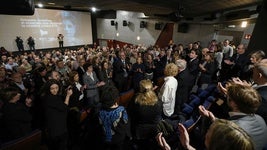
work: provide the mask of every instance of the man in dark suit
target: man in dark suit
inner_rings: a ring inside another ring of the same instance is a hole
[[[153,59],[155,66],[155,68],[153,76],[153,81],[157,81],[154,83],[158,86],[160,86],[160,82],[159,84],[158,79],[164,77],[164,69],[167,63],[167,57],[165,57],[166,53],[165,55],[165,50],[161,50],[158,56],[156,56],[154,60]]]
[[[199,53],[197,50],[193,49],[189,54],[190,59],[187,63],[187,67],[191,75],[192,75],[196,78],[199,72],[199,68],[198,70],[199,65],[199,61],[198,57]]]
[[[83,66],[85,63],[85,59],[80,59],[79,61],[79,65],[77,69],[77,70],[79,77],[79,82],[83,85],[82,75],[83,77],[83,75],[86,71]]]
[[[126,56],[124,51],[121,51],[118,53],[119,57],[113,64],[113,80],[115,84],[119,91],[120,92],[126,91],[128,89],[128,85],[127,80],[128,82],[129,68],[130,70],[129,62],[126,62]]]
[[[188,100],[190,92],[193,86],[194,82],[194,78],[190,73],[188,69],[186,67],[187,64],[185,60],[181,59],[180,59],[175,62],[175,63],[178,67],[178,73],[176,77],[174,78],[176,78],[178,82],[178,86],[176,92],[175,110],[175,113],[179,113],[181,110],[182,105]]]
[[[237,48],[237,53],[233,55],[233,57],[229,60],[224,60],[224,63],[228,64],[226,65],[231,65],[231,67],[230,71],[228,75],[228,78],[235,77],[241,77],[239,78],[243,80],[247,79],[248,76],[247,71],[249,69],[247,69],[250,62],[250,61],[249,57],[245,54],[246,46],[243,44],[239,44]]]

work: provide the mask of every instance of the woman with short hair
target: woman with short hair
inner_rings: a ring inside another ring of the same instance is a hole
[[[158,95],[159,99],[163,102],[163,118],[171,118],[174,112],[175,103],[176,93],[178,83],[174,76],[176,76],[178,73],[178,68],[174,63],[170,63],[165,66],[164,73],[165,76],[164,81],[165,81],[160,90]]]

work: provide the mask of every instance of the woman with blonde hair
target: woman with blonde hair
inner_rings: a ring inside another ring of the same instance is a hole
[[[162,108],[162,104],[158,99],[157,95],[156,94],[153,90],[153,85],[151,81],[152,80],[141,80],[140,83],[140,87],[139,91],[134,97],[130,103],[128,107],[129,116],[131,120],[131,124],[133,136],[135,140],[139,141],[138,146],[141,148],[148,148],[150,147],[144,147],[150,144],[145,144],[145,143],[150,141],[150,139],[154,139],[154,138],[157,133],[157,125],[161,120]]]
[[[140,84],[140,91],[137,96],[135,100],[135,102],[140,104],[147,105],[153,105],[157,103],[158,102],[158,98],[154,91],[153,90],[153,85],[151,81],[152,80],[141,80],[139,84]]]
[[[253,52],[250,56],[250,60],[252,64],[258,63],[263,59],[265,58],[265,52],[261,50],[260,50]]]
[[[159,99],[163,102],[163,112],[164,118],[171,118],[174,113],[175,102],[176,96],[176,92],[178,84],[178,83],[174,76],[176,76],[178,73],[178,67],[174,63],[170,63],[166,65],[164,71],[165,78],[164,79],[164,83],[160,90],[158,95]]]

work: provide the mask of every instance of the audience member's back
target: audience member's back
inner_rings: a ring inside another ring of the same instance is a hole
[[[235,84],[230,86],[229,86],[227,90],[228,100],[228,104],[230,108],[233,111],[229,112],[230,117],[229,119],[236,123],[238,125],[243,129],[251,136],[254,143],[255,147],[256,150],[261,150],[266,144],[267,146],[267,128],[265,122],[262,117],[256,114],[255,113],[261,102],[261,98],[257,91],[251,87],[242,85]]]
[[[262,62],[257,64],[256,64],[254,68],[253,69],[253,79],[256,84],[257,82],[257,86],[254,87],[258,92],[260,95],[262,99],[262,100],[261,104],[256,112],[258,114],[264,118],[266,124],[267,122],[267,63]]]

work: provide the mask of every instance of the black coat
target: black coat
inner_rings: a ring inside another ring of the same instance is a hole
[[[127,72],[129,71],[126,66],[128,64],[129,66],[128,61],[127,63],[125,59],[125,61],[126,65],[124,65],[121,59],[117,59],[113,64],[113,79],[116,83],[117,82],[121,81],[122,78],[124,78],[124,72],[125,74],[124,68]]]
[[[195,77],[198,75],[199,69],[198,70],[199,64],[199,59],[197,58],[191,61],[188,61],[187,63],[187,67],[191,75],[193,75]]]
[[[133,99],[131,101],[128,108],[129,116],[131,120],[131,129],[134,136],[138,139],[149,139],[155,137],[156,133],[157,126],[161,120],[162,118],[161,113],[162,115],[162,104],[159,100],[155,105],[142,105],[134,102],[137,95],[135,95]]]
[[[184,70],[177,74],[178,75],[174,78],[176,78],[178,82],[178,86],[176,92],[176,99],[175,103],[176,107],[178,105],[182,106],[182,104],[188,100],[190,93],[191,90],[194,84],[194,76],[191,74],[190,73],[188,69],[186,69]]]
[[[6,134],[6,139],[11,140],[21,137],[26,135],[32,131],[31,125],[32,117],[27,108],[24,104],[20,103],[6,103],[3,108],[3,117],[5,130],[4,130]]]
[[[232,58],[231,57],[231,61],[235,63],[231,68],[231,73],[230,71],[231,77],[239,77],[243,80],[247,78],[246,76],[248,76],[247,71],[248,73],[248,67],[250,63],[250,59],[249,58],[246,54],[242,54],[238,55],[239,54],[234,54]]]
[[[212,83],[215,73],[216,69],[216,65],[215,62],[209,62],[203,67],[207,70],[202,72],[201,73],[198,83],[200,84],[198,85],[204,84],[208,84]]]
[[[64,102],[63,97],[58,95],[47,95],[45,96],[44,97],[44,101],[45,119],[46,127],[48,131],[48,134],[52,137],[54,137],[62,135],[67,132],[67,110],[68,110],[67,106]]]
[[[73,84],[71,85],[73,93],[70,97],[69,103],[68,107],[69,105],[69,108],[73,107],[77,107],[80,108],[81,106],[82,100],[79,100],[80,96],[81,94],[82,96],[82,91],[81,93],[80,89],[77,88],[75,84]]]
[[[84,72],[85,74],[85,69],[82,69],[82,67],[80,65],[77,69],[77,70],[79,77],[79,81],[83,86],[83,79],[82,79]]]

